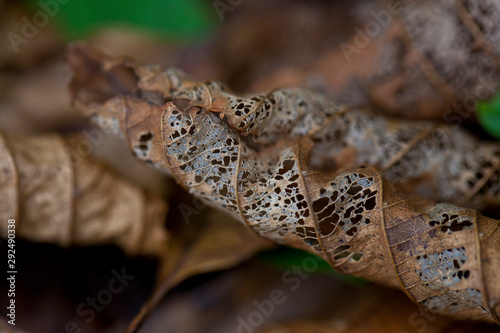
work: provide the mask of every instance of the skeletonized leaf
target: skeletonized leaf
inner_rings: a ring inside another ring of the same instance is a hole
[[[213,210],[197,211],[194,221],[185,221],[179,217],[168,221],[169,231],[164,226],[167,206],[161,199],[134,186],[119,178],[102,165],[79,155],[78,146],[84,140],[82,136],[64,137],[54,134],[32,137],[0,136],[0,220],[16,219],[16,236],[30,241],[51,243],[63,246],[86,246],[108,244],[117,245],[130,255],[146,255],[159,257],[161,261],[157,279],[157,286],[133,325],[139,325],[142,321],[170,289],[184,280],[195,275],[231,267],[250,257],[256,252],[273,245],[241,225],[230,220],[227,216]],[[1,232],[3,237],[7,235],[7,222]]]
[[[403,290],[415,302],[432,311],[460,319],[474,319],[499,323],[500,286],[497,282],[500,257],[500,222],[480,215],[476,211],[445,203],[439,204],[403,196],[374,168],[351,168],[323,175],[307,165],[316,141],[314,135],[328,126],[340,128],[353,126],[354,134],[362,138],[366,130],[384,135],[384,127],[377,133],[379,123],[373,120],[368,128],[361,126],[367,118],[362,112],[353,112],[326,102],[326,98],[293,89],[285,89],[247,98],[232,95],[216,83],[196,84],[175,70],[138,66],[128,61],[107,59],[81,45],[74,45],[68,54],[75,73],[72,88],[76,104],[102,127],[118,134],[133,148],[143,137],[144,155],[138,157],[171,174],[195,196],[237,218],[261,235],[275,242],[307,250],[321,257],[342,273],[356,275]],[[413,134],[418,138],[430,130],[422,124],[417,124]],[[113,73],[127,74],[126,90],[114,88],[123,86]],[[413,146],[406,143],[391,159],[405,155]],[[86,83],[90,79],[103,83],[104,93]],[[434,153],[446,154],[446,145],[437,142]],[[101,98],[87,99],[89,91]],[[279,143],[275,142],[280,135],[288,139]],[[342,133],[329,140],[342,140]],[[465,135],[458,129],[449,134]],[[141,116],[141,122],[129,122]],[[351,126],[346,119],[356,124]]]
[[[240,131],[245,142],[260,151],[282,140],[294,140],[307,135],[314,141],[311,154],[311,166],[315,169],[339,169],[368,164],[380,169],[384,177],[397,184],[407,192],[438,201],[444,201],[479,209],[500,204],[500,145],[481,142],[462,129],[430,122],[400,120],[373,114],[368,110],[339,105],[318,94],[294,88],[285,88],[250,96],[238,96],[228,91],[222,84],[215,82],[202,83],[191,80],[178,70],[171,68],[165,70],[157,66],[141,66],[127,60],[109,58],[80,44],[70,47],[68,55],[69,62],[75,74],[72,83],[73,97],[77,106],[100,126],[126,140],[131,151],[140,159],[169,174],[170,167],[164,158],[159,125],[165,102],[173,98],[185,98],[191,100],[192,104],[223,115],[232,127]]]

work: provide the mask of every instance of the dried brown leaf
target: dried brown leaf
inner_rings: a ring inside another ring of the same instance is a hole
[[[163,200],[120,179],[101,164],[77,155],[76,148],[83,138],[79,136],[65,137],[55,134],[31,137],[0,136],[0,192],[3,198],[0,204],[0,220],[16,219],[16,236],[30,241],[51,243],[63,246],[87,246],[109,244],[117,245],[130,255],[144,255],[160,257],[161,262],[157,279],[157,286],[133,325],[140,325],[142,321],[170,289],[189,277],[234,266],[252,256],[255,252],[272,246],[272,244],[221,213],[210,209],[197,211],[192,221],[183,220],[174,214],[175,220],[168,222],[169,232],[165,227],[166,205]],[[7,235],[7,224],[3,224],[2,237]]]
[[[229,268],[235,266],[261,250],[272,247],[272,243],[265,240],[222,213],[209,208],[199,215],[199,218],[187,224],[183,223],[174,227],[175,236],[170,243],[167,255],[163,256],[157,278],[157,284],[151,296],[129,327],[127,332],[136,332],[152,311],[170,290],[178,284],[190,277],[201,274]]]
[[[372,114],[369,110],[339,105],[319,94],[293,88],[284,88],[265,93],[247,96],[234,95],[217,82],[202,83],[194,81],[175,68],[163,69],[157,66],[139,66],[128,60],[110,59],[81,45],[74,45],[69,52],[69,62],[75,74],[72,85],[75,102],[79,108],[99,125],[127,141],[129,148],[138,158],[169,174],[170,167],[164,158],[159,125],[165,102],[173,98],[185,98],[191,100],[194,105],[223,114],[231,126],[241,132],[244,141],[259,151],[284,139],[294,140],[307,135],[314,141],[311,154],[311,166],[315,169],[337,170],[364,164],[375,166],[381,170],[384,177],[397,184],[407,192],[438,201],[445,201],[481,210],[500,203],[500,144],[481,142],[462,129],[429,122],[404,121]],[[124,85],[123,76],[127,76],[126,89],[116,85]],[[98,81],[100,86],[96,86],[91,80]]]
[[[223,209],[261,235],[275,242],[307,250],[322,257],[342,273],[355,275],[404,290],[411,299],[431,311],[461,319],[474,319],[499,323],[500,289],[497,283],[500,239],[499,222],[482,216],[475,211],[452,205],[410,199],[400,194],[373,168],[351,168],[343,172],[320,174],[307,165],[314,146],[314,135],[328,126],[338,129],[353,127],[354,137],[363,138],[363,131],[374,131],[383,136],[385,128],[372,119],[369,129],[362,126],[367,119],[362,112],[353,112],[327,102],[326,98],[295,89],[285,89],[246,98],[233,95],[215,82],[199,84],[188,79],[176,70],[137,66],[129,61],[107,59],[81,45],[74,45],[69,51],[69,59],[75,73],[72,89],[76,104],[102,127],[118,134],[134,149],[147,136],[147,149],[138,157],[171,174],[194,195],[213,206]],[[431,130],[419,123],[414,135],[418,138]],[[103,83],[104,93],[85,83],[93,80]],[[411,145],[404,145],[392,159],[405,154]],[[447,147],[437,142],[438,153],[444,154]],[[276,143],[279,136],[288,136],[287,142]],[[342,139],[341,132],[329,140]],[[121,82],[119,77],[125,75],[129,81]],[[300,136],[310,136],[297,142]]]
[[[0,203],[0,220],[16,219],[16,236],[36,242],[47,242],[67,246],[85,246],[103,244],[115,244],[129,254],[156,255],[164,255],[169,236],[164,226],[166,206],[163,200],[134,186],[119,178],[100,164],[84,158],[76,153],[76,145],[84,139],[80,137],[64,138],[57,134],[32,137],[10,137],[0,136],[0,192],[3,198]],[[2,232],[3,237],[7,234],[7,224],[3,223]]]

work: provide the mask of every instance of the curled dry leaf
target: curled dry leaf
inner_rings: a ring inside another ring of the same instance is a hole
[[[172,220],[168,220],[169,232],[164,226],[167,207],[163,200],[120,179],[102,165],[78,155],[78,145],[84,138],[80,136],[64,137],[55,134],[33,137],[16,137],[0,135],[0,192],[3,199],[0,203],[0,219],[6,221],[12,218],[16,220],[16,236],[30,241],[51,243],[63,246],[87,246],[107,244],[117,245],[130,255],[143,255],[159,257],[161,261],[156,288],[135,321],[131,330],[136,329],[170,289],[184,280],[195,275],[231,267],[249,258],[257,251],[271,247],[271,243],[219,212],[209,209],[202,214],[195,208],[183,206],[188,212],[197,211],[191,222],[174,215]],[[7,223],[0,231],[2,238],[7,236]]]
[[[119,178],[100,164],[86,159],[77,153],[76,146],[83,138],[77,136],[68,138],[64,138],[58,135],[48,135],[32,137],[15,137],[0,135],[0,191],[2,198],[0,205],[0,220],[16,219],[16,236],[27,240],[57,244],[64,246],[84,246],[104,244],[114,244],[122,248],[126,253],[136,255],[164,255],[169,236],[164,226],[167,207],[163,200],[134,186]],[[2,223],[1,233],[5,237],[7,233],[7,223]]]
[[[353,31],[352,38],[318,57],[309,68],[288,68],[267,76],[254,84],[254,89],[272,89],[279,86],[304,84],[311,80],[320,81],[323,90],[335,100],[348,104],[368,102],[389,113],[398,114],[414,118],[428,118],[458,121],[462,118],[469,118],[475,107],[474,101],[489,99],[500,88],[500,31],[497,24],[500,20],[500,6],[497,0],[396,1],[378,1],[378,7],[373,9],[366,22]]]
[[[129,255],[147,255],[160,257],[161,264],[157,279],[157,287],[133,324],[135,329],[171,288],[191,276],[231,267],[250,257],[259,250],[269,248],[272,244],[219,212],[208,210],[201,214],[195,214],[199,221],[185,221],[178,216],[168,223],[171,233],[164,228],[166,205],[162,200],[121,180],[102,165],[79,156],[77,148],[83,137],[77,136],[65,138],[59,135],[49,135],[27,138],[0,135],[0,192],[4,198],[0,204],[0,220],[16,219],[16,236],[36,242],[44,242],[67,246],[86,246],[106,244],[114,244],[120,247]],[[7,224],[3,224],[2,236],[7,236]],[[198,209],[187,207],[188,213]]]
[[[459,319],[475,319],[499,323],[500,299],[498,272],[500,237],[499,222],[482,216],[475,211],[448,204],[437,204],[427,201],[409,199],[401,195],[374,168],[361,168],[326,174],[317,173],[307,165],[316,140],[310,138],[325,126],[353,128],[361,139],[365,130],[377,132],[376,122],[367,129],[363,127],[363,113],[349,112],[344,108],[318,102],[322,97],[291,89],[245,98],[232,95],[213,82],[201,84],[185,79],[181,73],[156,67],[144,67],[122,60],[109,60],[81,45],[70,47],[69,62],[75,74],[72,88],[76,104],[102,127],[121,136],[138,157],[171,174],[195,196],[237,218],[261,235],[275,242],[307,250],[325,259],[340,272],[359,276],[404,290],[410,298],[427,309]],[[262,148],[284,133],[291,133],[286,141]],[[85,84],[93,81],[101,83],[104,90]],[[412,144],[403,144],[402,155],[412,148]],[[439,154],[447,149],[438,142]],[[342,130],[332,139],[342,140]],[[125,77],[130,81],[120,81],[118,77]],[[347,118],[356,125],[345,123]]]
[[[101,126],[127,141],[130,150],[140,159],[170,174],[170,167],[164,157],[160,124],[165,102],[174,98],[183,98],[191,100],[193,104],[222,114],[231,126],[241,132],[244,141],[254,148],[260,151],[285,139],[294,140],[304,136],[310,137],[314,143],[311,152],[311,166],[315,169],[339,169],[365,164],[375,166],[382,171],[383,176],[413,194],[437,201],[444,201],[479,209],[500,205],[500,144],[481,142],[462,129],[435,123],[398,120],[373,114],[368,110],[337,105],[321,95],[294,88],[283,88],[266,93],[242,97],[227,91],[222,84],[215,82],[202,83],[191,80],[178,70],[171,68],[166,70],[157,66],[139,66],[128,60],[106,58],[101,54],[82,45],[75,45],[69,51],[68,60],[75,74],[72,83],[73,97],[77,106],[88,116]]]

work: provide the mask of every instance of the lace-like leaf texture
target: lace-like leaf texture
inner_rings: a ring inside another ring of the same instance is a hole
[[[72,90],[76,105],[102,127],[121,136],[137,157],[172,175],[196,197],[235,216],[259,234],[275,242],[301,248],[321,256],[340,272],[359,276],[401,289],[413,300],[431,311],[456,317],[499,322],[500,304],[499,264],[500,260],[500,239],[499,222],[480,215],[474,210],[408,198],[396,192],[374,167],[357,168],[343,162],[344,171],[320,173],[310,167],[309,161],[329,159],[341,162],[350,158],[354,165],[365,159],[388,174],[427,176],[438,160],[449,156],[433,158],[434,154],[446,151],[445,144],[455,138],[476,146],[482,155],[499,148],[478,143],[466,133],[427,123],[409,124],[376,117],[367,112],[339,107],[320,96],[295,89],[285,89],[246,98],[235,96],[215,82],[200,84],[187,79],[179,71],[138,66],[127,60],[106,58],[82,45],[73,45],[69,52],[69,62],[74,72]],[[478,191],[496,173],[496,160],[493,156],[489,167],[482,161],[476,161],[481,170],[490,170],[487,178],[472,176],[474,182],[466,187],[468,197],[495,197]],[[448,184],[457,200],[463,180],[449,177]],[[430,180],[431,188],[441,178],[457,171],[450,167]],[[468,163],[468,158],[459,154],[459,163]],[[327,153],[318,148],[333,144]],[[367,137],[377,138],[376,142],[364,143]],[[413,161],[417,161],[416,170],[408,169]]]

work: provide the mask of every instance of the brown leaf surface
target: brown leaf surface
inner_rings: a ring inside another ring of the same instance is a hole
[[[253,89],[266,90],[286,85],[303,85],[314,79],[318,87],[335,100],[347,104],[369,103],[389,113],[402,115],[413,118],[423,118],[442,119],[455,122],[461,118],[469,118],[474,112],[474,101],[489,99],[500,87],[500,33],[497,23],[500,19],[500,7],[496,0],[396,1],[388,0],[378,2],[365,22],[352,31],[351,38],[320,55],[309,66],[282,69],[267,75],[253,84]]]
[[[176,223],[170,226],[174,235],[167,251],[168,255],[163,256],[158,273],[156,286],[151,296],[129,327],[127,332],[136,332],[141,326],[143,322],[151,313],[168,292],[176,285],[190,277],[201,274],[230,268],[253,256],[258,251],[272,247],[273,245],[222,213],[213,209],[206,209],[199,213],[197,218],[187,223],[179,218],[175,219]],[[197,210],[191,207],[190,209]]]
[[[164,256],[162,265],[162,269],[159,273],[159,280],[168,279],[166,284],[170,287],[191,276],[205,273],[230,267],[240,262],[245,258],[249,258],[256,252],[263,249],[272,247],[272,244],[249,230],[242,225],[237,223],[221,212],[213,209],[207,209],[202,218],[189,225],[182,228],[188,230],[178,230],[176,240],[172,240],[172,247],[176,247],[182,251],[181,257],[169,256]]]
[[[191,276],[232,267],[249,258],[258,251],[273,245],[223,214],[212,209],[204,209],[196,203],[195,208],[184,205],[182,209],[195,214],[191,222],[179,215],[181,204],[175,196],[171,206],[175,211],[168,221],[168,230],[164,228],[167,206],[163,200],[120,179],[101,164],[80,156],[77,147],[85,139],[81,136],[63,137],[54,133],[32,137],[0,136],[0,191],[2,198],[0,202],[0,220],[16,219],[16,236],[30,241],[50,243],[65,246],[92,246],[110,244],[116,245],[129,255],[142,255],[159,257],[161,261],[157,279],[157,286],[134,324],[139,325],[169,290]],[[7,236],[7,223],[0,231],[3,238]]]
[[[322,95],[294,88],[283,88],[266,93],[247,96],[234,95],[217,82],[204,83],[193,81],[174,68],[164,70],[160,67],[140,66],[126,60],[108,58],[81,45],[75,45],[69,50],[69,63],[75,73],[72,84],[75,103],[84,113],[101,126],[127,141],[129,149],[140,159],[169,174],[170,167],[164,158],[159,125],[165,102],[173,98],[187,98],[195,105],[224,115],[231,126],[240,131],[245,141],[259,151],[285,138],[292,140],[308,135],[314,142],[311,154],[311,166],[315,169],[337,170],[367,164],[377,167],[387,179],[397,184],[407,192],[438,201],[445,201],[481,210],[500,205],[500,144],[481,142],[461,128],[428,122],[405,121],[372,114],[369,110],[342,106],[330,101]]]
[[[123,138],[139,158],[171,174],[196,197],[231,214],[261,235],[275,242],[305,249],[322,257],[340,272],[359,276],[404,290],[409,297],[426,309],[460,319],[474,319],[499,323],[500,293],[497,264],[500,260],[500,222],[481,216],[475,211],[448,204],[440,204],[404,197],[373,168],[349,169],[343,172],[321,174],[309,168],[307,161],[314,150],[315,135],[326,127],[332,126],[338,134],[329,140],[342,139],[342,128],[353,126],[354,136],[363,140],[363,131],[384,135],[386,129],[373,120],[370,127],[364,128],[364,112],[354,112],[325,102],[326,98],[293,89],[285,89],[247,98],[231,95],[217,83],[198,84],[185,78],[176,70],[137,66],[133,62],[117,59],[111,60],[80,45],[74,45],[69,52],[69,62],[75,74],[71,88],[77,105],[99,125]],[[419,123],[414,132],[413,142],[431,130]],[[435,154],[445,154],[447,147],[439,141],[430,150]],[[390,160],[405,154],[413,145],[405,144]],[[292,133],[285,142],[275,143],[280,135]],[[458,130],[450,131],[449,135],[467,135]],[[306,134],[314,139],[296,141]],[[397,135],[389,146],[399,142]],[[463,166],[451,164],[450,169]]]
[[[16,236],[36,242],[45,242],[67,246],[84,246],[104,244],[114,244],[121,247],[127,254],[164,255],[169,236],[164,226],[165,217],[167,208],[163,200],[132,185],[114,175],[102,165],[82,157],[78,152],[78,145],[84,139],[78,136],[67,138],[54,134],[41,136],[23,137],[0,136],[0,192],[3,198],[0,203],[0,220],[16,219]],[[3,223],[1,233],[5,237],[7,233],[7,224]]]

